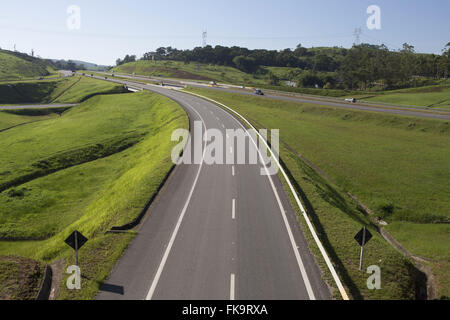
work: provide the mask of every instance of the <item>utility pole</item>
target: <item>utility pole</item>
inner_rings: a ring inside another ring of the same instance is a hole
[[[360,26],[359,28],[356,28],[353,35],[355,36],[355,43],[353,44],[357,45],[360,45],[360,35],[362,34],[362,30]]]
[[[207,30],[205,30],[204,32],[203,30],[202,36],[203,40],[202,45],[204,47],[206,47],[207,43]]]

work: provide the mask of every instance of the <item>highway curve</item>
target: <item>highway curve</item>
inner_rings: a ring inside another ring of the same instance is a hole
[[[260,174],[261,165],[210,165],[202,164],[179,164],[148,211],[138,230],[138,234],[115,266],[109,278],[102,286],[97,298],[101,300],[122,299],[190,300],[201,299],[213,300],[286,299],[290,300],[331,299],[328,287],[321,278],[321,273],[309,250],[293,209],[277,175],[269,178]],[[193,127],[193,121],[201,121],[206,129],[214,128],[222,131],[243,128],[235,118],[216,105],[199,98],[174,90],[110,79],[115,82],[159,93],[176,101],[187,111]]]

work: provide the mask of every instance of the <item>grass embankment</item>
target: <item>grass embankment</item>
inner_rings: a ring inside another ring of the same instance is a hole
[[[28,56],[24,54],[8,51],[0,50],[0,81],[13,80],[19,80],[21,79],[42,77],[52,75],[56,75],[56,71],[52,69],[48,63],[41,59]]]
[[[124,89],[122,85],[107,82],[83,77],[76,76],[55,80],[48,80],[28,82],[19,82],[4,84],[0,84],[0,104],[16,104],[39,103],[45,104],[50,103],[75,103],[82,102],[95,95],[102,94],[108,94],[124,92]]]
[[[0,193],[0,251],[1,255],[20,255],[49,263],[64,258],[67,265],[73,264],[73,251],[63,241],[76,228],[90,239],[80,253],[82,275],[82,291],[69,291],[62,284],[60,299],[88,299],[94,296],[101,281],[105,279],[132,237],[134,233],[105,234],[111,227],[128,223],[137,217],[155,192],[172,166],[171,151],[175,143],[169,140],[174,129],[188,127],[188,119],[183,110],[174,102],[164,97],[146,92],[133,94],[109,95],[97,96],[64,113],[62,117],[28,124],[0,133],[1,149],[9,151],[0,156],[1,179],[3,186],[14,181],[13,186]]]
[[[411,253],[431,259],[430,264],[440,285],[440,296],[449,296],[449,264],[450,252],[447,240],[449,235],[450,183],[450,130],[448,121],[421,119],[320,107],[303,103],[294,103],[213,91],[205,89],[188,89],[212,98],[233,108],[251,121],[256,127],[279,128],[282,142],[281,157],[298,185],[306,195],[305,203],[313,220],[353,297],[376,298],[414,298],[414,288],[411,263],[389,246],[373,229],[374,239],[369,242],[366,252],[365,265],[378,264],[382,270],[382,290],[370,291],[365,286],[366,274],[358,271],[359,249],[353,237],[363,224],[369,223],[369,219],[357,209],[357,205],[346,193],[350,192],[390,224],[386,227]],[[314,170],[298,157],[299,152],[315,166]],[[317,174],[318,168],[326,177]]]
[[[39,109],[34,109],[32,110],[8,110],[0,111],[0,132],[28,123],[37,121],[46,120],[57,116],[56,112],[59,110]]]

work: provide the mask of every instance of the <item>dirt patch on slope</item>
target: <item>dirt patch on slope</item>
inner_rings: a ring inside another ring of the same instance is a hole
[[[39,261],[21,257],[1,256],[0,259],[0,300],[32,300],[36,299],[44,273],[45,266]]]

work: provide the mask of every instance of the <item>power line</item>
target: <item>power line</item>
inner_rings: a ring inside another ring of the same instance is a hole
[[[198,39],[198,35],[176,35],[150,34],[146,35],[126,34],[110,34],[90,33],[82,32],[60,31],[33,28],[29,27],[24,27],[5,25],[0,25],[0,29],[6,29],[18,31],[30,32],[48,35],[57,35],[79,37],[102,38],[129,39]],[[282,36],[268,36],[264,35],[260,36],[248,35],[250,36],[226,35],[214,35],[211,39],[226,40],[290,40],[315,39],[349,38],[352,34],[329,34],[327,35],[324,34],[320,35],[304,35]],[[202,34],[202,38],[207,41],[208,38],[208,34],[206,30]]]
[[[354,44],[356,45],[360,45],[360,35],[362,34],[362,30],[360,26],[359,28],[356,28],[353,35],[355,36],[355,40]]]
[[[202,45],[204,47],[206,47],[207,43],[207,30],[204,30],[202,34],[202,40],[203,38]]]

